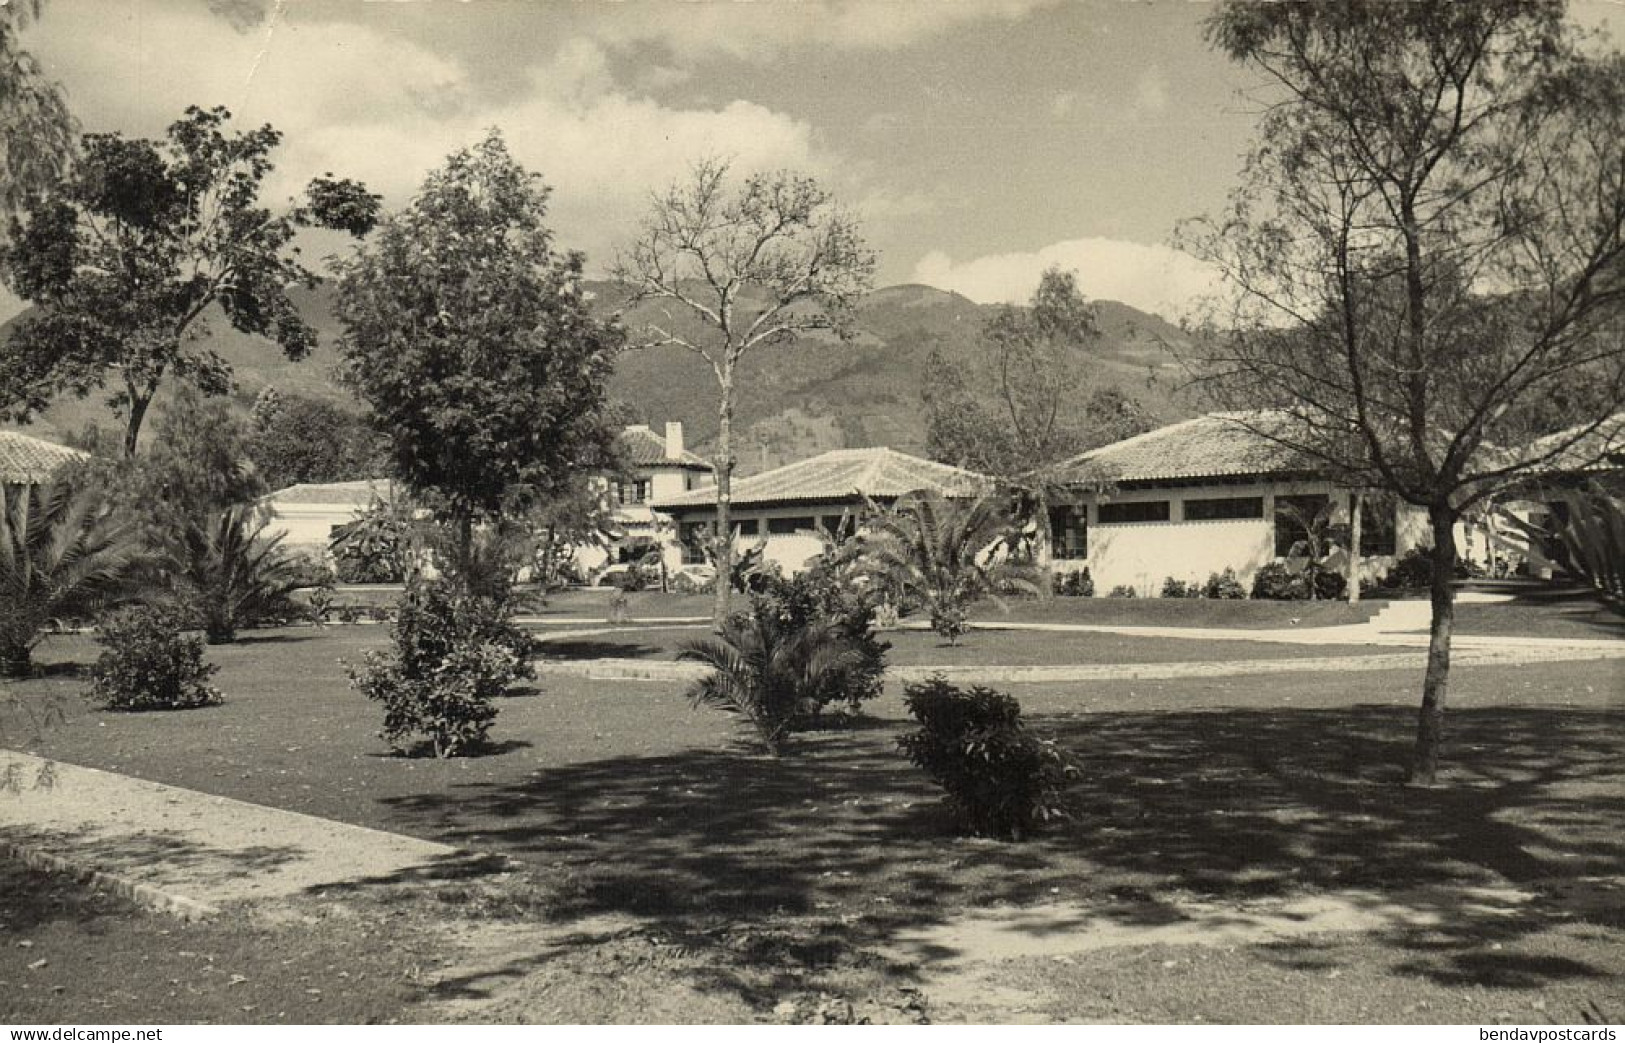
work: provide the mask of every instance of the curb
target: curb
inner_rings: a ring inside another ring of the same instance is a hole
[[[70,858],[49,852],[41,848],[0,839],[0,855],[19,861],[30,868],[70,875],[81,882],[105,890],[146,909],[174,916],[188,923],[218,917],[221,911],[218,907],[183,895],[173,894],[153,885],[135,881],[121,874],[95,869],[78,863]]]

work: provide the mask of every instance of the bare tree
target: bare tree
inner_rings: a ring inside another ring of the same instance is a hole
[[[813,178],[784,171],[750,176],[732,184],[728,162],[709,158],[694,165],[688,177],[656,195],[636,241],[617,260],[610,274],[632,291],[627,307],[649,302],[628,320],[634,348],[675,345],[699,355],[711,366],[717,382],[719,426],[714,457],[717,515],[713,536],[717,571],[715,621],[720,626],[727,616],[733,549],[730,515],[731,482],[736,463],[732,438],[739,362],[747,353],[761,346],[793,343],[800,335],[825,330],[844,342],[852,337],[853,306],[871,286],[875,262],[854,221]]]
[[[1225,4],[1206,24],[1210,43],[1263,75],[1268,108],[1225,219],[1194,224],[1183,234],[1188,246],[1223,270],[1237,294],[1213,315],[1207,378],[1226,404],[1275,409],[1259,431],[1309,455],[1347,487],[1384,489],[1427,511],[1433,547],[1430,646],[1410,777],[1422,785],[1436,780],[1450,664],[1456,524],[1475,503],[1527,481],[1578,446],[1625,404],[1625,340],[1620,337],[1625,278],[1625,58],[1595,53],[1565,25],[1560,1],[1486,0],[1469,4],[1348,3],[1281,4],[1246,1]],[[1528,449],[1535,435],[1560,428],[1570,433]]]

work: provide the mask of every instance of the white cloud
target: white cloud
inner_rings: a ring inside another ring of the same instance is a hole
[[[796,2],[727,2],[723,0],[701,0],[697,2],[626,4],[600,10],[592,33],[599,39],[616,47],[657,42],[683,55],[723,55],[742,60],[769,61],[790,47],[875,51],[892,51],[963,25],[984,21],[1013,20],[1057,0],[911,0],[902,3],[877,0],[800,0]]]
[[[1029,300],[1043,271],[1053,266],[1077,272],[1080,289],[1088,298],[1114,300],[1175,320],[1189,314],[1202,297],[1214,293],[1220,283],[1214,270],[1187,254],[1169,247],[1102,238],[1088,238],[1058,242],[1034,252],[991,255],[956,263],[945,253],[933,252],[918,261],[912,280],[959,293],[981,303],[1015,303]]]
[[[791,167],[852,183],[848,165],[814,149],[811,126],[755,103],[736,100],[705,107],[672,108],[616,85],[600,42],[582,36],[556,42],[550,59],[536,63],[526,88],[507,100],[481,96],[461,66],[405,39],[357,24],[280,22],[241,33],[202,5],[176,6],[141,0],[108,0],[92,5],[54,6],[30,43],[64,84],[87,128],[156,136],[190,104],[227,105],[242,126],[269,122],[285,134],[266,201],[273,203],[297,192],[310,177],[327,171],[361,180],[399,206],[449,152],[477,141],[492,125],[502,129],[512,152],[553,186],[552,217],[561,245],[586,250],[594,266],[607,260],[613,245],[632,232],[651,191],[666,184],[702,155],[731,157],[741,169]]]

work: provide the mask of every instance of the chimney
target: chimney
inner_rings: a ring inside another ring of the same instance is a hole
[[[672,460],[680,459],[684,452],[683,426],[681,422],[666,422],[665,427],[665,455],[667,459]]]

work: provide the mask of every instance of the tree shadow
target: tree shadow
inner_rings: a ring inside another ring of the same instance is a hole
[[[547,659],[565,661],[608,659],[629,659],[674,658],[673,649],[636,642],[617,641],[605,639],[577,638],[573,639],[539,640],[534,643],[535,652]]]
[[[1070,792],[1073,818],[1022,845],[955,836],[930,783],[895,752],[895,731],[886,728],[798,735],[796,755],[773,759],[737,750],[694,749],[663,756],[624,756],[539,769],[520,782],[478,782],[384,801],[411,832],[509,854],[541,870],[548,881],[547,916],[558,921],[621,915],[682,938],[712,938],[717,924],[801,922],[801,931],[834,931],[849,948],[883,944],[902,929],[943,922],[968,909],[1083,899],[1118,923],[1159,923],[1179,914],[1163,895],[1241,902],[1274,896],[1335,891],[1376,917],[1391,917],[1395,952],[1423,944],[1464,957],[1490,937],[1515,938],[1577,917],[1617,926],[1618,917],[1579,897],[1575,887],[1595,878],[1615,879],[1625,855],[1625,710],[1526,707],[1454,710],[1449,724],[1448,786],[1424,791],[1399,785],[1415,716],[1407,708],[1374,705],[1337,708],[1033,715],[1032,724],[1056,737],[1083,770]],[[1598,968],[1554,962],[1409,961],[1396,970],[1446,980],[1501,982],[1588,976]],[[1474,888],[1518,889],[1536,895],[1531,901],[1474,898]],[[1039,919],[1026,930],[1058,930]]]

